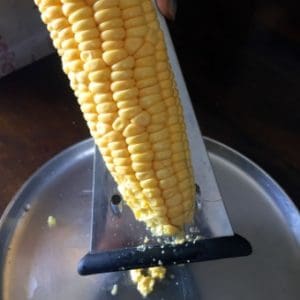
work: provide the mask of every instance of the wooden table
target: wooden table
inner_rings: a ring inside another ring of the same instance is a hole
[[[203,133],[208,136],[224,143],[243,153],[263,168],[275,178],[292,198],[298,207],[300,207],[300,76],[299,48],[295,40],[288,35],[282,35],[259,22],[253,22],[253,11],[246,6],[244,14],[228,15],[220,24],[220,18],[212,7],[204,8],[199,12],[188,9],[179,12],[176,23],[171,26],[172,33],[193,102]],[[66,79],[61,70],[57,55],[52,55],[1,80],[0,81],[0,214],[21,185],[41,165],[63,149],[89,136],[77,104]],[[199,20],[199,30],[191,30],[197,16]],[[215,19],[207,17],[214,10]],[[256,13],[256,21],[261,16]]]

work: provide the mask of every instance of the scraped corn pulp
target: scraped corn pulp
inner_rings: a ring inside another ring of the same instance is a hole
[[[139,269],[130,271],[130,275],[133,282],[137,284],[137,288],[143,297],[145,297],[150,293],[153,291],[155,280],[160,280],[164,279],[166,273],[166,269],[163,267],[152,267],[145,270]]]
[[[61,57],[63,68],[69,79],[91,133],[100,150],[107,167],[113,176],[124,199],[132,210],[137,220],[143,221],[154,235],[174,235],[181,232],[184,224],[192,220],[194,208],[194,183],[182,109],[169,61],[163,35],[158,22],[156,12],[151,0],[35,0],[41,13],[42,19],[46,24],[55,47]],[[142,287],[146,282],[150,287],[153,280],[143,279]]]

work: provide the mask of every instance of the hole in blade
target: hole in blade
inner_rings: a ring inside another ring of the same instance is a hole
[[[113,196],[112,194],[111,201],[111,209],[114,215],[119,216],[121,215],[122,211],[122,197],[118,194],[114,194]]]
[[[195,190],[197,195],[201,195],[201,191],[199,186],[196,182],[195,186]]]
[[[111,197],[111,201],[112,205],[119,205],[121,203],[122,199],[120,195],[116,194],[115,194]]]

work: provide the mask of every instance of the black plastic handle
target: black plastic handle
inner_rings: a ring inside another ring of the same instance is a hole
[[[228,258],[244,256],[248,256],[253,252],[250,243],[244,238],[236,234],[234,236],[208,239],[199,240],[195,242],[187,242],[180,245],[149,246],[144,249],[140,249],[135,247],[131,248],[126,248],[104,252],[93,253],[89,253],[80,260],[78,267],[78,273],[81,275],[86,275],[110,272],[151,267],[161,265],[167,266],[172,265]]]

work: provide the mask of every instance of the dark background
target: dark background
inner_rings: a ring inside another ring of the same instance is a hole
[[[169,24],[181,65],[203,133],[236,149],[257,163],[279,182],[296,204],[300,208],[300,47],[300,1],[251,1],[247,0],[241,1],[189,1],[179,1],[176,21]],[[59,59],[55,54],[46,58],[8,76],[0,81],[0,214],[24,181],[40,166],[54,155],[68,146],[88,137],[88,132],[66,78],[61,69]]]

